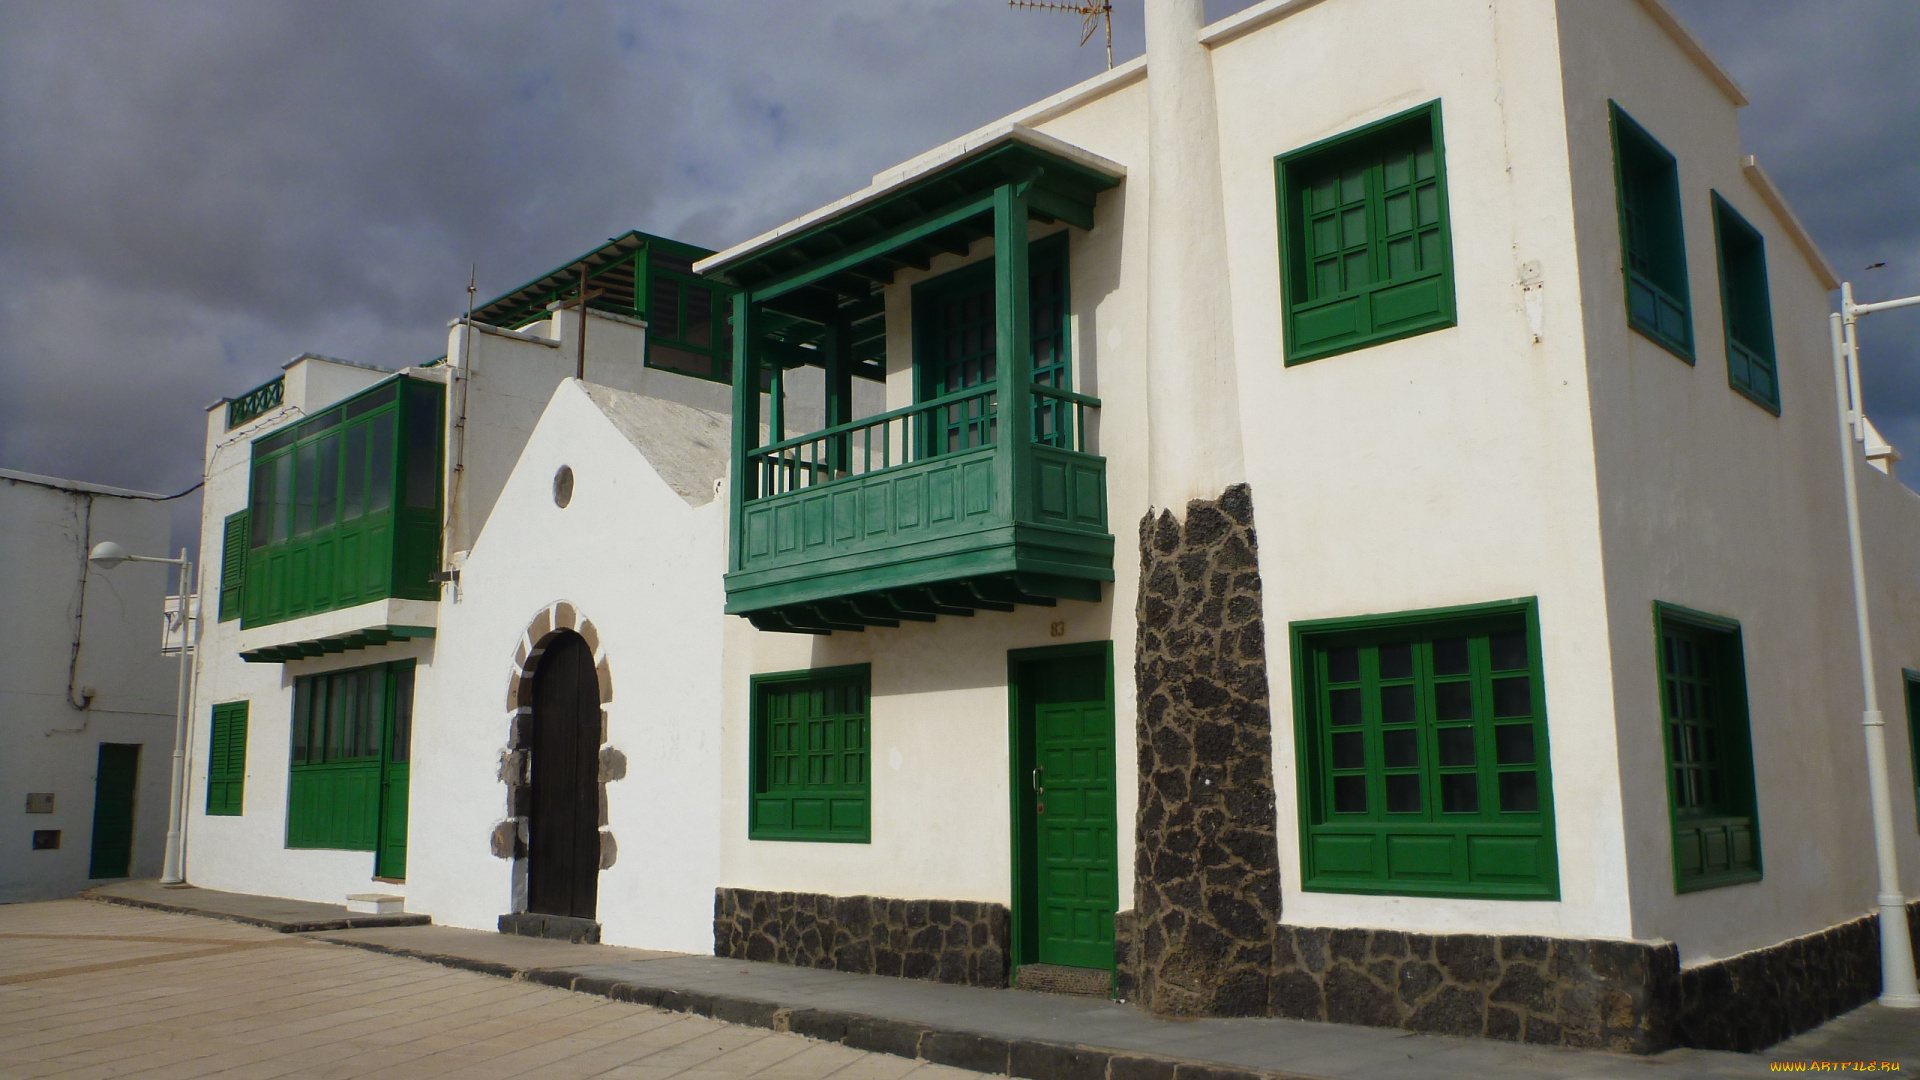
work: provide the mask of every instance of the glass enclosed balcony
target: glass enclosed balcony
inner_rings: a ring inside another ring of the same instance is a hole
[[[310,417],[254,439],[247,521],[232,534],[246,539],[241,617],[244,630],[390,598],[435,600],[439,590],[430,577],[439,568],[443,387],[429,380],[396,376]]]
[[[765,630],[823,633],[1072,599],[1096,601],[1113,574],[1104,459],[1096,452],[1099,400],[1072,389],[1071,276],[1065,235],[1029,239],[1030,221],[1092,229],[1097,196],[1121,182],[1121,167],[1022,127],[845,202],[836,209],[702,263],[699,268],[739,291],[734,296],[734,452],[727,608]],[[912,286],[912,403],[862,418],[852,416],[854,378],[886,379],[886,289],[902,268],[928,269],[939,252],[968,253],[985,236],[993,239],[991,255]],[[791,436],[786,431],[788,372],[804,365],[823,369],[825,427]]]

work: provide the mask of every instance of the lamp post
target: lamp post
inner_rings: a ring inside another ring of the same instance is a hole
[[[1841,311],[1830,315],[1830,334],[1833,351],[1854,598],[1863,689],[1862,723],[1866,746],[1870,798],[1877,862],[1879,923],[1883,981],[1880,1004],[1898,1008],[1920,1008],[1905,897],[1901,892],[1885,742],[1885,720],[1879,706],[1871,632],[1856,475],[1856,444],[1865,442],[1866,433],[1860,388],[1856,325],[1861,316],[1920,304],[1920,295],[1870,304],[1855,303],[1850,282],[1842,284]]]
[[[184,813],[186,753],[188,738],[187,704],[192,652],[190,603],[192,568],[187,549],[182,548],[179,557],[174,559],[129,554],[116,542],[106,541],[95,546],[89,556],[89,563],[108,571],[125,562],[157,563],[177,566],[179,574],[179,598],[178,609],[181,625],[180,671],[178,680],[167,839],[161,884],[178,884],[184,882],[182,835]]]

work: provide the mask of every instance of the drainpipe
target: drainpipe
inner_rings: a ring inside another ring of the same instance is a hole
[[[1203,0],[1145,0],[1145,31],[1149,78],[1147,390],[1150,504],[1181,514],[1190,498],[1218,499],[1225,488],[1245,479],[1226,258],[1226,237],[1216,98],[1210,54],[1198,37],[1204,21]]]
[[[1870,305],[1855,305],[1850,282],[1842,284],[1842,311],[1829,316],[1839,416],[1848,535],[1863,692],[1862,724],[1866,747],[1870,799],[1878,877],[1879,930],[1883,984],[1879,1004],[1896,1008],[1920,1008],[1906,901],[1901,889],[1885,740],[1885,718],[1879,707],[1856,477],[1856,442],[1865,442],[1865,427],[1860,394],[1856,325],[1859,315],[1920,304],[1920,296]]]

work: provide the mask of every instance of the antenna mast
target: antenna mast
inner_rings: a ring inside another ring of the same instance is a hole
[[[1078,14],[1083,17],[1083,31],[1079,44],[1084,46],[1092,37],[1096,31],[1104,26],[1106,51],[1109,71],[1113,68],[1113,55],[1111,22],[1112,6],[1110,0],[1102,0],[1077,3],[1059,2],[1052,0],[1007,0],[1010,8],[1065,12]]]

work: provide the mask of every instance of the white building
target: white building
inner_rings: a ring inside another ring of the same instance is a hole
[[[166,556],[171,512],[159,495],[0,469],[0,542],[9,555],[0,566],[0,805],[6,806],[5,857],[0,859],[0,903],[67,897],[102,879],[159,875],[164,852],[178,681],[177,661],[162,656],[162,597],[177,588],[169,568],[132,565],[108,572],[87,564],[92,545],[111,540],[138,554]]]
[[[1739,88],[1658,0],[1506,5],[1268,2],[1202,27],[1198,0],[1148,4],[1148,55],[876,176],[864,190],[715,256],[633,233],[498,300],[452,328],[448,361],[387,379],[311,359],[290,367],[278,411],[213,419],[208,521],[253,505],[233,548],[240,624],[209,625],[200,701],[248,703],[244,808],[194,820],[197,883],[331,899],[381,878],[439,921],[969,983],[1090,980],[1162,1014],[1291,1016],[1614,1049],[1762,1046],[1867,999],[1878,989],[1871,850],[1826,314],[1834,273],[1738,138]],[[1911,701],[1920,663],[1916,500],[1876,442],[1862,477],[1883,697]],[[578,281],[603,292],[580,344]],[[1920,833],[1904,834],[1903,868],[1920,871]],[[1889,739],[1900,770],[1913,760],[1905,726]]]

